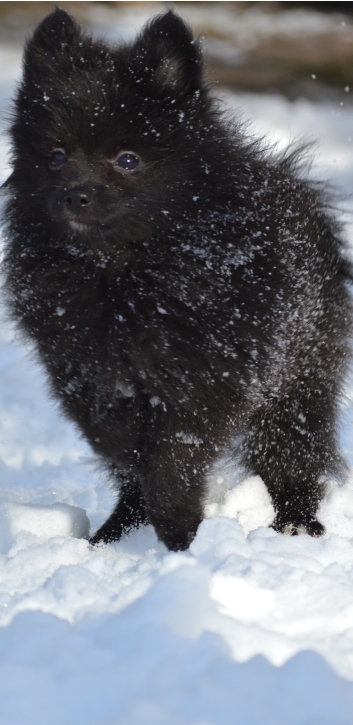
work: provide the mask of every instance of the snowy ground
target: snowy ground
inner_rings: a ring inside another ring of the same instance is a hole
[[[267,527],[274,513],[260,478],[248,479],[227,492],[223,504],[212,505],[188,553],[170,554],[147,526],[115,545],[90,548],[84,537],[90,523],[94,529],[106,518],[114,500],[94,465],[90,451],[71,425],[61,419],[47,393],[44,377],[4,319],[0,333],[0,725],[208,725],[352,725],[353,715],[353,474],[342,488],[333,483],[319,513],[328,533],[319,541],[306,536],[286,537]],[[258,133],[267,132],[281,145],[301,135],[319,138],[316,173],[335,182],[340,191],[353,196],[353,108],[299,101],[289,104],[280,97],[246,95],[226,97],[225,103],[242,110],[244,116],[253,119]],[[0,107],[4,111],[19,69],[19,48],[11,46],[0,49]],[[353,465],[353,410],[350,383],[342,416],[342,443],[349,463]],[[1,174],[5,177],[6,139],[0,148]],[[223,477],[232,484],[232,472],[225,471]],[[352,204],[348,198],[344,205],[348,211]]]

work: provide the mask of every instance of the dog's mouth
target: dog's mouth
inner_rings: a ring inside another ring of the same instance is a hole
[[[90,221],[80,222],[70,219],[69,218],[68,222],[71,229],[75,231],[83,234],[98,228],[102,230],[109,229],[109,225],[101,222],[95,221]]]
[[[93,225],[91,224],[84,223],[73,221],[74,220],[69,220],[69,226],[75,231],[84,233],[85,232]]]

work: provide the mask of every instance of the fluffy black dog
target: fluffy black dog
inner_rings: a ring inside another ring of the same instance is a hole
[[[12,315],[27,338],[34,341],[54,393],[67,417],[74,421],[115,478],[120,494],[115,511],[91,540],[110,542],[143,522],[152,522],[158,535],[170,549],[187,549],[202,519],[208,477],[218,456],[234,452],[234,440],[242,438],[243,463],[265,481],[276,509],[275,530],[320,535],[324,528],[315,518],[327,475],[338,474],[342,465],[336,442],[337,410],[350,351],[351,305],[344,281],[347,272],[336,222],[326,210],[325,193],[302,178],[296,152],[279,158],[242,134],[241,128],[223,119],[203,77],[203,61],[200,47],[183,21],[172,12],[154,18],[132,44],[113,48],[91,39],[63,10],[57,10],[43,21],[26,46],[22,81],[16,96],[12,128],[13,173],[7,183],[5,285]]]

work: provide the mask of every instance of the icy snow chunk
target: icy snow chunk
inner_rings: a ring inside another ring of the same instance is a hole
[[[244,529],[246,534],[257,528],[270,526],[274,519],[275,513],[270,496],[267,489],[260,476],[251,476],[241,482],[226,492],[222,502],[218,503],[206,503],[205,510],[206,517],[216,516],[222,516],[234,519],[238,521]],[[231,477],[225,468],[224,475],[215,479],[220,488],[224,490],[224,485],[231,483]]]
[[[27,504],[22,505],[10,503],[0,505],[0,552],[4,554],[8,552],[15,540],[18,534],[25,532],[36,536],[43,540],[49,539],[57,536],[81,538],[88,537],[90,524],[84,510],[78,507],[60,503],[55,503],[51,505]]]
[[[247,533],[255,528],[270,526],[274,519],[275,513],[270,496],[267,489],[260,476],[253,476],[246,479],[227,494],[222,509],[221,513],[225,516],[236,519],[243,527]]]

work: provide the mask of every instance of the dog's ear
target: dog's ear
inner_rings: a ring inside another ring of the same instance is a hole
[[[79,40],[81,33],[80,28],[69,14],[61,9],[57,8],[54,12],[47,16],[43,20],[27,43],[24,55],[24,74],[26,78],[33,78],[38,74],[42,75],[48,73],[54,72],[60,60],[60,65],[65,64],[65,58],[69,70],[70,62],[70,50],[73,44]]]
[[[194,38],[191,30],[185,22],[171,10],[164,14],[156,17],[145,26],[132,48],[133,66],[147,79],[147,75],[157,91],[163,95],[174,96],[184,98],[200,90],[203,86],[203,58],[200,43]]]

